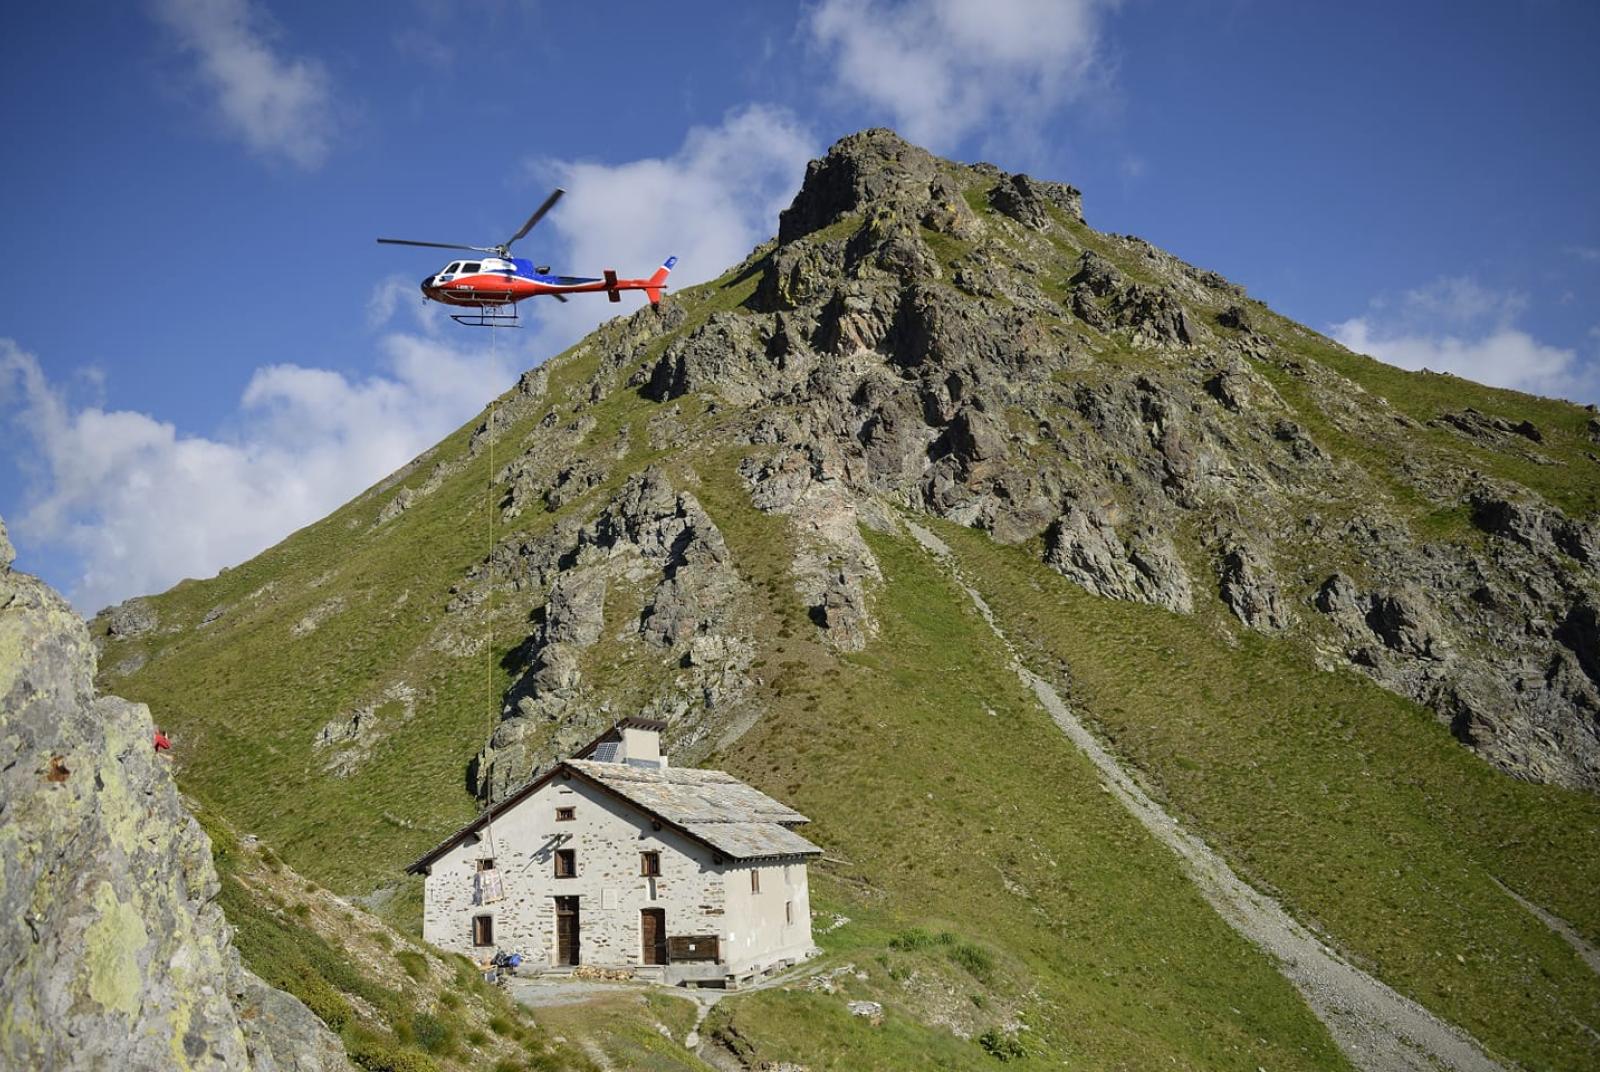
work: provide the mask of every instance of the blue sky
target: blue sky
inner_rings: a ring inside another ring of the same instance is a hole
[[[612,312],[605,302],[531,308],[530,330],[485,338],[421,309],[415,284],[447,258],[372,243],[379,234],[484,244],[502,239],[558,181],[570,197],[518,250],[567,271],[644,271],[676,252],[679,284],[712,277],[772,232],[809,159],[847,131],[886,124],[941,153],[1076,183],[1095,227],[1139,235],[1238,282],[1282,312],[1384,359],[1586,401],[1600,400],[1600,201],[1597,197],[1600,5],[1582,2],[1350,4],[1125,0],[819,0],[815,3],[595,5],[479,1],[470,20],[439,2],[349,5],[230,0],[149,0],[143,3],[31,5],[10,17],[0,51],[5,197],[0,203],[0,505],[24,567],[47,577],[85,610],[244,559],[343,501],[472,415],[493,392]]]

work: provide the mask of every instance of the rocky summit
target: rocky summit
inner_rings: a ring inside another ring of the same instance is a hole
[[[415,929],[418,892],[400,870],[475,813],[626,715],[661,720],[674,765],[717,766],[803,810],[826,853],[815,867],[814,927],[828,959],[801,983],[727,1001],[696,1027],[681,1067],[853,1067],[835,1046],[884,1066],[990,1067],[995,1057],[1127,1067],[1425,1067],[1395,1054],[1425,1051],[1446,1068],[1591,1067],[1600,1060],[1600,982],[1590,964],[1600,918],[1600,424],[1590,409],[1373,362],[1279,315],[1227,280],[1138,238],[1099,232],[1074,186],[937,158],[883,129],[846,136],[810,166],[774,237],[717,279],[606,325],[525,375],[472,422],[319,523],[237,568],[111,609],[94,623],[105,686],[150,704],[173,732],[184,788],[266,842],[298,871]],[[847,1001],[878,1003],[882,1016],[850,1016]],[[1272,903],[1270,926],[1235,906]]]
[[[1600,528],[1594,443],[1572,430],[1486,417],[1468,405],[1422,423],[1339,369],[1348,356],[1248,299],[1242,288],[1133,238],[1090,235],[1075,188],[981,166],[955,167],[880,130],[847,137],[811,167],[771,246],[742,267],[758,281],[750,300],[683,330],[677,317],[634,319],[586,344],[607,349],[607,364],[586,387],[595,400],[632,387],[659,404],[711,399],[723,441],[769,448],[740,468],[758,508],[808,518],[812,539],[793,569],[814,620],[837,647],[858,649],[874,628],[866,591],[876,568],[856,532],[858,517],[893,504],[983,530],[1004,544],[1038,544],[1043,561],[1093,593],[1194,614],[1197,602],[1219,603],[1251,631],[1301,636],[1323,655],[1431,708],[1462,742],[1514,776],[1600,790]],[[573,652],[600,641],[606,577],[657,575],[638,621],[643,650],[684,651],[692,674],[653,700],[707,711],[735,699],[753,641],[734,627],[737,583],[718,535],[688,489],[676,492],[658,472],[630,481],[584,529],[502,548],[478,582],[549,593],[545,619],[493,745],[501,785],[527,776],[533,756],[508,757],[530,714],[552,721],[582,694]],[[532,497],[557,506],[616,467],[605,453],[573,449],[593,434],[583,420],[534,438],[506,471],[513,517]],[[569,744],[596,722],[592,710],[555,743]],[[1518,476],[1558,470],[1556,486]],[[641,352],[656,356],[623,378]]]

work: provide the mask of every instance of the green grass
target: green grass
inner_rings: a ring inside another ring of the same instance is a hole
[[[746,1062],[746,1067],[761,1067],[762,1060],[798,1060],[814,1072],[922,1069],[989,1071],[994,1061],[976,1044],[930,1028],[903,1014],[887,1011],[882,1023],[874,1026],[867,1018],[850,1015],[843,1001],[831,995],[790,991],[768,991],[720,1003],[709,1016],[702,1032]]]
[[[1600,467],[1589,456],[1596,448],[1586,429],[1591,413],[1575,404],[1482,385],[1453,376],[1411,372],[1344,349],[1278,316],[1262,313],[1276,339],[1290,354],[1320,363],[1386,400],[1396,409],[1425,427],[1404,430],[1408,453],[1425,445],[1457,465],[1466,465],[1502,479],[1517,482],[1537,492],[1571,516],[1583,518],[1600,510]],[[1468,407],[1515,422],[1530,421],[1541,431],[1543,443],[1534,444],[1512,439],[1515,446],[1528,448],[1556,464],[1541,464],[1518,452],[1473,442],[1447,429],[1428,427],[1428,423],[1446,412],[1458,412]],[[1370,472],[1396,467],[1395,451],[1382,444],[1365,444],[1348,435],[1338,435],[1339,453],[1356,455]],[[1308,399],[1296,402],[1299,417],[1310,424],[1314,419]],[[1271,365],[1264,369],[1281,391],[1289,377],[1273,373]]]
[[[1071,748],[1005,667],[1005,653],[941,575],[904,540],[869,536],[887,576],[878,600],[883,633],[864,653],[839,661],[817,650],[811,632],[796,632],[771,665],[797,664],[794,688],[771,698],[766,717],[724,754],[711,759],[794,804],[815,821],[809,834],[842,861],[815,869],[814,893],[852,917],[898,920],[887,933],[860,935],[858,922],[825,939],[829,949],[902,956],[889,942],[913,926],[953,935],[935,956],[980,993],[988,983],[1037,997],[1026,1002],[1041,1061],[1086,1060],[1099,1065],[1276,1068],[1345,1067],[1327,1034],[1264,957],[1233,934],[1188,885],[1173,858],[1101,791],[1091,765]],[[754,1013],[736,1012],[734,1024],[765,1058],[795,1060],[812,1067],[839,1067],[865,1030],[806,995],[761,995]],[[758,575],[788,560],[787,524],[754,512],[733,482],[729,469],[703,468],[700,495],[742,567]],[[944,1047],[891,1016],[902,1068]],[[993,1060],[971,1041],[957,1042],[950,1067]],[[793,613],[781,588],[774,595],[774,615]]]
[[[1568,946],[1493,885],[1495,878],[1566,919],[1593,941],[1600,940],[1600,802],[1585,794],[1511,780],[1457,744],[1430,713],[1351,672],[1324,673],[1301,647],[1241,630],[1232,643],[1218,643],[1217,621],[1091,597],[1020,550],[1001,548],[971,531],[940,526],[966,570],[1039,671],[1058,678],[1075,706],[1148,776],[1158,791],[1257,884],[1280,895],[1297,918],[1321,928],[1358,963],[1525,1067],[1578,1069],[1600,1064],[1600,982]]]
[[[233,942],[246,966],[268,983],[300,999],[337,1035],[357,1068],[401,1072],[449,1072],[477,1067],[483,1058],[506,1053],[511,1044],[491,1041],[479,1024],[496,1029],[495,1034],[521,1038],[534,1055],[566,1068],[571,1055],[524,1022],[504,994],[484,985],[464,961],[446,984],[434,983],[427,953],[407,949],[394,956],[405,978],[377,976],[368,957],[394,944],[394,938],[377,919],[360,919],[343,908],[314,910],[287,912],[278,907],[275,889],[290,882],[305,893],[320,894],[315,885],[299,881],[281,867],[270,868],[259,851],[243,846],[214,810],[200,807],[197,813],[212,841],[213,857],[220,881],[218,901],[233,928]]]
[[[927,245],[944,268],[948,270],[953,269],[956,263],[969,254],[973,248],[972,244],[950,235],[927,227],[922,227],[919,232],[923,243]]]
[[[962,192],[962,196],[972,211],[980,216],[991,215],[995,212],[990,203],[990,195],[994,187],[993,182],[965,187]]]
[[[612,1068],[641,1072],[711,1072],[712,1067],[680,1045],[697,1012],[691,1000],[653,992],[644,994],[621,990],[613,994],[603,994],[578,1004],[543,1007],[537,1013],[544,1028],[560,1035],[584,1037],[593,1048],[604,1054]],[[656,1024],[668,1027],[673,1033],[672,1039],[662,1035]]]

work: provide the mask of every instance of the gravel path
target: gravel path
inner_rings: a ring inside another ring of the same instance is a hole
[[[1282,974],[1294,985],[1353,1065],[1371,1072],[1438,1072],[1504,1072],[1470,1036],[1341,958],[1274,901],[1245,883],[1213,849],[1185,829],[1144,791],[1076,717],[1050,684],[1025,667],[979,593],[965,582],[948,547],[931,532],[909,522],[913,536],[945,565],[1010,652],[1014,671],[1065,734],[1099,769],[1104,785],[1140,823],[1179,857],[1196,888],[1231,927],[1271,956]]]
[[[1559,916],[1522,897],[1496,878],[1495,883],[1499,888],[1563,939],[1596,974],[1600,974],[1600,950],[1591,944],[1572,926]]]

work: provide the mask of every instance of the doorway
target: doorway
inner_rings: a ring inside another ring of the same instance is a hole
[[[556,965],[561,966],[577,966],[580,962],[580,920],[578,896],[559,896],[555,898],[556,920]]]
[[[641,910],[641,935],[643,958],[643,963],[647,965],[664,965],[667,961],[667,951],[665,917],[665,911],[661,908],[647,908]]]

